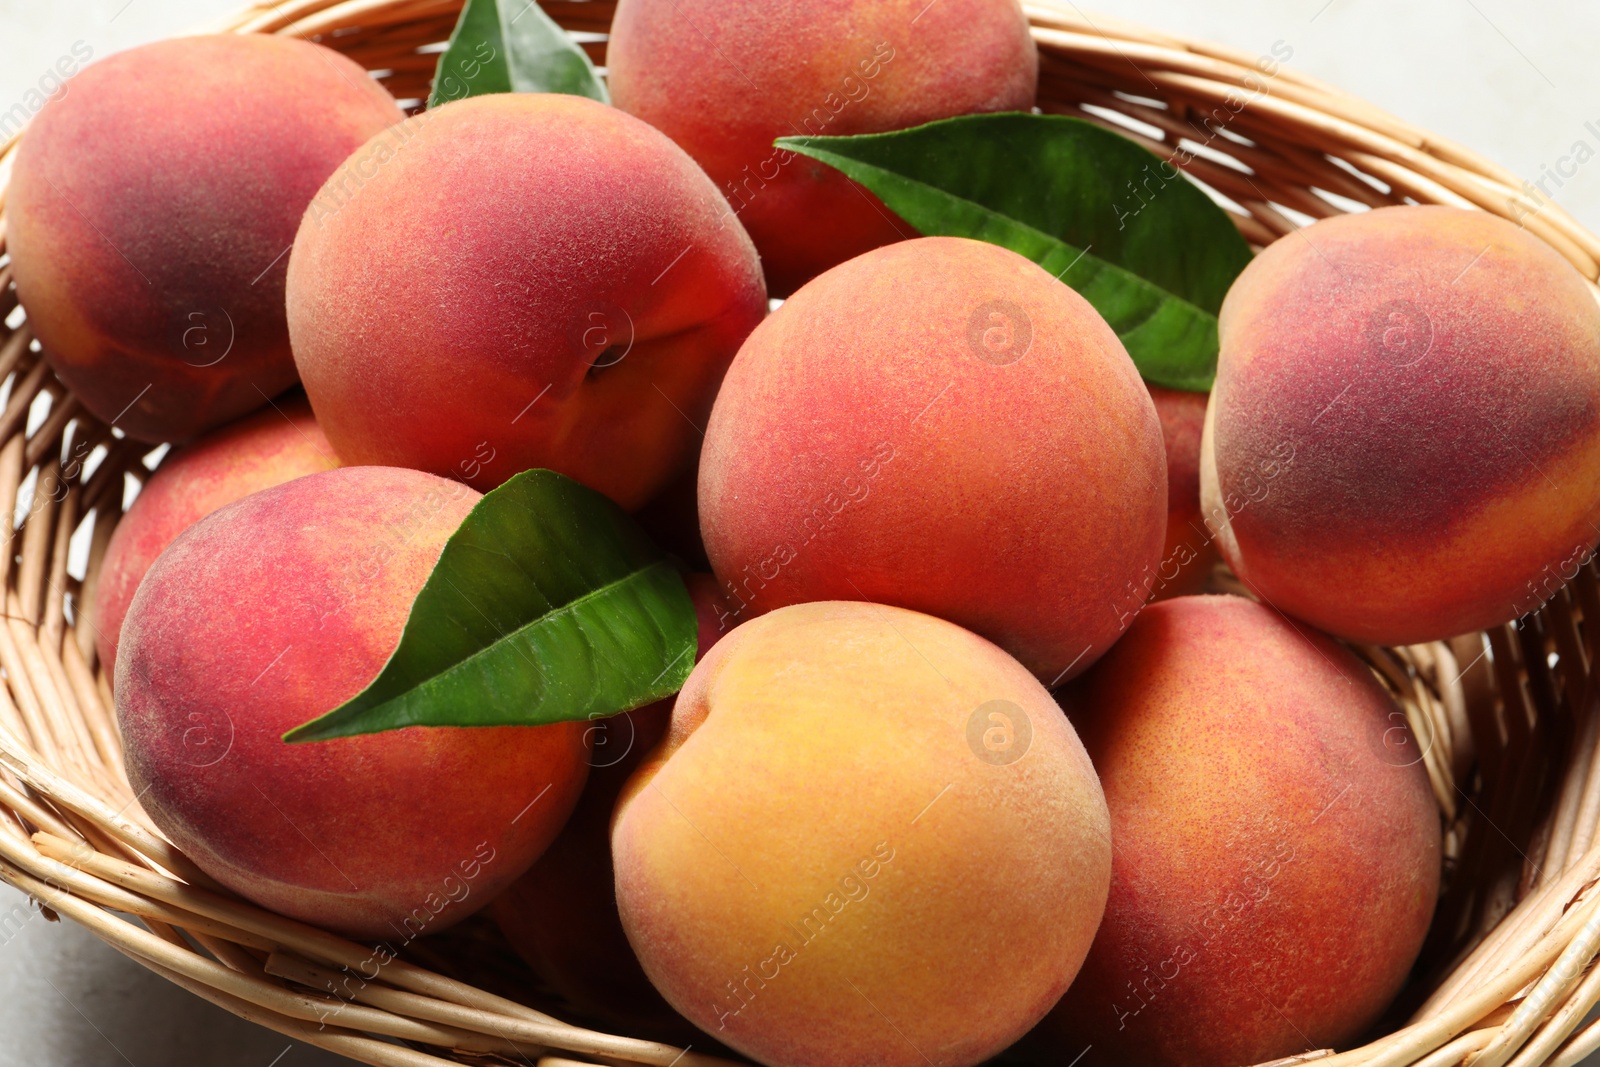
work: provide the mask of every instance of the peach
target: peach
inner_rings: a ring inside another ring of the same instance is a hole
[[[684,566],[705,570],[710,568],[700,530],[698,504],[698,473],[697,464],[684,471],[634,515],[643,530],[662,548],[677,557]]]
[[[87,68],[43,108],[22,137],[7,191],[6,231],[19,297],[52,368],[93,414],[143,441],[184,440],[254,409],[296,382],[284,313],[284,259],[311,197],[340,163],[372,135],[404,117],[392,97],[357,64],[321,45],[274,35],[220,35],[175,38],[121,52]]]
[[[243,896],[283,914],[362,938],[409,939],[436,931],[478,909],[525,870],[557,834],[582,790],[586,771],[585,723],[489,728],[419,727],[317,743],[286,745],[280,735],[353,697],[379,672],[398,642],[410,607],[449,537],[479,497],[472,489],[428,474],[395,468],[349,467],[307,476],[251,495],[214,512],[185,531],[152,565],[129,608],[118,653],[116,709],[125,743],[130,781],[156,825],[205,871]]]
[[[1002,1051],[1047,1012],[1071,981],[1100,921],[1111,861],[1105,807],[1095,773],[1070,725],[1034,676],[1001,649],[953,624],[900,608],[831,601],[789,607],[737,627],[697,667],[675,703],[669,734],[624,788],[612,825],[617,898],[624,928],[648,976],[674,1008],[721,1042],[772,1067],[965,1067]]]
[[[1238,597],[1189,597],[1151,605],[1098,666],[1067,691],[1065,700],[1104,785],[1115,849],[1106,915],[1078,979],[1036,1035],[1053,1064],[1084,1054],[1084,1067],[1135,1063],[1149,1067],[1235,1067],[1349,1042],[1375,1021],[1406,978],[1429,926],[1440,882],[1440,820],[1417,745],[1402,714],[1369,669],[1340,645],[1253,602]]]
[[[669,699],[591,725],[591,769],[583,794],[561,834],[530,869],[490,905],[489,912],[512,946],[546,984],[584,1014],[615,1026],[641,1028],[665,1038],[696,1040],[693,1029],[652,988],[627,940],[616,906],[609,828],[616,800],[628,778],[665,734],[674,701]],[[685,577],[700,620],[697,662],[717,642],[726,613],[717,584],[710,574],[691,574]]]
[[[1035,100],[1039,59],[1018,0],[787,0],[741,9],[711,0],[621,0],[616,8],[607,55],[610,84],[616,105],[661,129],[703,165],[753,237],[774,295],[788,295],[820,272],[876,247],[915,234],[873,196],[825,164],[773,147],[775,137],[883,132],[968,113],[1031,110]]]
[[[271,486],[339,466],[336,457],[302,397],[276,403],[275,407],[215,432],[169,457],[149,480],[112,535],[95,585],[93,615],[98,655],[109,677],[113,677],[118,638],[124,617],[142,577],[162,551],[190,525],[224,505]]]
[[[994,245],[956,238],[926,238],[881,248],[831,270],[798,292],[752,334],[733,364],[710,419],[699,474],[701,524],[708,556],[742,618],[798,602],[843,599],[888,603],[945,618],[995,641],[1052,685],[1095,661],[1146,599],[1141,581],[1159,566],[1165,524],[1166,470],[1160,424],[1149,394],[1116,335],[1081,296],[1023,257]]]
[[[1200,593],[1220,556],[1209,528],[1203,523],[1200,502],[1200,452],[1208,395],[1150,385],[1150,392],[1162,427],[1168,474],[1166,539],[1160,567],[1152,583],[1157,599]]]
[[[1538,608],[1589,556],[1600,532],[1600,307],[1585,280],[1552,248],[1511,223],[1483,212],[1436,206],[1406,206],[1326,219],[1261,253],[1236,281],[1221,310],[1221,352],[1202,469],[1205,506],[1229,565],[1260,598],[1333,634],[1370,643],[1407,644],[1445,638],[1505,622]]]
[[[295,357],[318,419],[345,462],[403,465],[458,478],[486,491],[526,468],[552,468],[636,509],[692,463],[715,391],[739,344],[767,310],[755,249],[701,170],[667,138],[638,120],[592,100],[559,94],[496,94],[454,101],[379,135],[330,178],[307,212],[290,257],[287,302]]]

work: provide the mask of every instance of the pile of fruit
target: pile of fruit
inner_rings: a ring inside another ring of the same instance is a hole
[[[1031,113],[1040,64],[1017,0],[747,4],[620,0],[606,81],[537,8],[473,0],[440,61],[432,102],[409,116],[363,68],[317,43],[269,37],[197,36],[139,48],[91,65],[41,111],[17,148],[5,207],[11,271],[42,356],[88,411],[137,442],[178,442],[118,526],[76,618],[95,627],[135,790],[151,820],[216,881],[279,913],[380,945],[383,959],[481,909],[579,1019],[704,1047],[706,1037],[772,1067],[972,1065],[997,1056],[1055,1064],[1226,1067],[1362,1040],[1406,987],[1440,893],[1441,831],[1423,738],[1349,645],[1431,642],[1512,620],[1540,606],[1600,539],[1600,303],[1558,253],[1507,221],[1452,207],[1399,206],[1320,221],[1254,255],[1204,192],[1128,141],[1083,122]],[[1125,162],[1155,176],[1131,193],[1106,181]],[[1191,595],[1228,577],[1250,595]]]

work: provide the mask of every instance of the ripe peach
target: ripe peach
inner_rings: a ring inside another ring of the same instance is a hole
[[[1258,255],[1233,286],[1221,312],[1221,355],[1201,473],[1207,513],[1222,527],[1221,551],[1240,578],[1272,605],[1340,636],[1373,643],[1404,644],[1444,638],[1505,622],[1540,606],[1590,553],[1600,533],[1600,308],[1585,281],[1552,248],[1511,223],[1483,212],[1436,206],[1405,206],[1324,220]]]
[[[614,816],[612,838],[621,921],[643,967],[670,1004],[712,1036],[771,1067],[918,1067],[929,1062],[956,1067],[978,1063],[1012,1043],[1049,1010],[1075,974],[1101,916],[1111,862],[1105,807],[1095,774],[1073,730],[1038,681],[999,648],[944,620],[882,605],[832,602],[793,606],[740,625],[701,662],[678,698],[667,738],[627,783]]]
[[[900,129],[966,113],[1031,110],[1035,99],[1039,59],[1018,0],[800,0],[739,9],[712,0],[620,0],[606,57],[615,104],[666,132],[704,167],[754,238],[774,295],[788,295],[820,272],[878,246],[915,234],[873,196],[825,164],[773,147],[775,137],[856,134]]]
[[[1101,663],[1066,693],[1066,703],[1103,780],[1115,846],[1106,915],[1078,979],[1038,1033],[1052,1064],[1092,1046],[1083,1065],[1234,1067],[1348,1042],[1375,1020],[1403,983],[1427,931],[1439,887],[1442,835],[1429,781],[1404,717],[1367,667],[1337,643],[1242,597],[1189,597],[1151,605]]]
[[[665,137],[631,116],[588,99],[556,94],[496,94],[452,102],[376,137],[332,177],[308,210],[289,261],[288,313],[295,358],[318,418],[344,461],[406,466],[457,477],[485,490],[532,466],[554,469],[636,509],[691,463],[716,389],[737,347],[767,309],[755,248],[698,166]]]
[[[254,409],[296,381],[284,318],[284,258],[313,194],[344,158],[375,133],[404,117],[392,97],[357,64],[323,46],[275,35],[224,35],[180,37],[118,53],[87,68],[43,108],[21,139],[7,193],[7,237],[20,301],[51,365],[92,413],[142,441],[184,440]]]
[[[170,457],[149,480],[126,515],[118,523],[107,548],[96,585],[93,616],[99,657],[109,677],[113,677],[119,633],[130,603],[143,576],[162,551],[190,525],[224,505],[271,486],[338,466],[337,458],[303,398],[293,398],[235,424],[216,431]]]
[[[576,809],[561,833],[535,864],[489,907],[490,914],[513,947],[548,986],[584,1013],[613,1025],[646,1029],[664,1038],[692,1035],[693,1031],[650,984],[629,945],[617,910],[609,831],[616,800],[627,780],[666,732],[674,700],[666,699],[626,714],[594,723],[591,728],[591,766],[588,780]],[[715,579],[710,574],[692,574],[685,577],[699,617],[698,662],[723,634],[724,605]]]
[[[1094,662],[1143,604],[1147,590],[1133,584],[1159,565],[1165,519],[1166,475],[1160,424],[1149,394],[1116,335],[1079,295],[1021,256],[993,245],[956,238],[926,238],[885,247],[839,266],[803,288],[752,334],[732,366],[710,420],[700,470],[701,526],[710,560],[742,617],[803,601],[853,599],[889,603],[943,617],[997,642],[1051,685]]]
[[[1157,600],[1200,592],[1220,556],[1209,528],[1203,523],[1200,504],[1200,464],[1201,442],[1209,395],[1153,386],[1149,388],[1161,424],[1166,453],[1168,477],[1166,539],[1161,562],[1152,584]]]
[[[431,475],[393,468],[350,467],[302,477],[229,504],[190,527],[156,560],[138,589],[123,627],[115,694],[131,782],[155,823],[204,870],[245,897],[289,916],[364,938],[408,939],[443,928],[476,910],[517,877],[556,836],[582,790],[586,769],[584,723],[490,728],[421,727],[317,743],[286,745],[280,735],[355,695],[377,674],[397,644],[411,605],[448,538],[479,497],[472,489]]]

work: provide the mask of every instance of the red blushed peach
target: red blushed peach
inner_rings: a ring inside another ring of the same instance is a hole
[[[1444,638],[1499,624],[1537,608],[1572,575],[1600,536],[1600,307],[1585,280],[1551,247],[1503,219],[1476,210],[1408,205],[1328,219],[1266,249],[1238,278],[1222,308],[1220,360],[1202,466],[1204,505],[1228,563],[1247,585],[1276,607],[1342,637],[1380,644],[1406,644]]]
[[[1100,918],[1111,862],[1104,804],[1094,771],[1070,725],[1035,677],[997,647],[944,620],[882,605],[833,602],[791,606],[737,627],[700,663],[676,701],[668,736],[625,785],[611,828],[617,896],[623,926],[647,974],[669,1003],[709,1034],[770,1067],[968,1067],[1001,1052],[1047,1012],[1073,978]]]
[[[866,191],[824,164],[774,147],[775,137],[856,134],[900,129],[967,113],[1028,110],[1034,105],[1039,60],[1018,0],[785,0],[738,8],[711,0],[620,0],[608,49],[609,78],[616,105],[666,132],[705,168],[757,243],[773,294],[787,295],[830,266],[915,232]]]
[[[616,800],[624,784],[666,732],[674,700],[668,699],[592,725],[590,772],[583,794],[565,828],[539,860],[490,906],[490,914],[515,950],[549,986],[582,1012],[616,1026],[641,1027],[660,1037],[694,1041],[693,1028],[671,1009],[651,985],[629,945],[617,910],[609,831]],[[685,578],[699,616],[698,662],[722,635],[726,609],[713,576],[693,573]]]
[[[1155,604],[1144,611],[1113,650],[1063,696],[1104,786],[1114,844],[1111,888],[1105,916],[1079,977],[1034,1037],[1049,1064],[1082,1055],[1081,1067],[1236,1067],[1348,1043],[1372,1024],[1401,987],[1423,942],[1437,898],[1441,858],[1440,822],[1427,774],[1402,714],[1368,668],[1335,642],[1243,597],[1187,597]]]
[[[489,913],[510,945],[542,981],[582,1014],[613,1026],[636,1027],[663,1039],[677,1037],[692,1042],[693,1030],[662,998],[649,982],[628,943],[617,912],[608,831],[617,793],[645,754],[665,734],[672,701],[663,701],[594,725],[592,740],[597,742],[586,788],[565,828],[533,866],[490,904]],[[626,746],[626,755],[615,763],[607,762],[616,746]]]
[[[93,615],[98,655],[109,677],[113,676],[119,633],[130,603],[143,576],[162,551],[190,525],[224,505],[271,486],[338,466],[337,458],[303,398],[296,398],[211,434],[167,459],[145,486],[126,515],[118,523],[106,551],[96,584]]]
[[[320,45],[281,36],[228,34],[177,38],[118,53],[87,68],[43,108],[22,137],[7,191],[7,239],[20,301],[51,365],[93,414],[143,441],[183,440],[254,409],[296,381],[284,313],[284,260],[308,203],[335,168],[372,135],[404,117],[391,96],[354,62]]]
[[[308,210],[289,261],[288,312],[295,357],[319,421],[345,462],[402,465],[463,479],[485,491],[525,469],[542,466],[570,476],[634,510],[692,463],[714,394],[737,347],[767,309],[755,248],[701,170],[662,134],[622,112],[587,99],[557,94],[496,94],[451,102],[378,136],[333,176]]]
[[[1145,579],[1158,568],[1166,517],[1167,478],[1160,424],[1148,392],[1114,332],[1084,299],[1027,259],[994,245],[956,238],[926,238],[881,248],[833,269],[800,290],[750,336],[731,368],[710,420],[699,474],[701,526],[710,560],[742,619],[784,605],[817,600],[865,600],[902,606],[948,619],[995,641],[1052,685],[1082,670],[1108,648],[1146,599]]]
[[[558,833],[583,787],[586,769],[585,723],[493,728],[421,727],[317,743],[286,745],[280,735],[354,696],[378,673],[397,644],[409,610],[448,538],[479,497],[467,487],[417,471],[353,466],[303,477],[229,504],[189,528],[156,560],[136,593],[121,635],[116,701],[131,783],[155,823],[201,868],[243,896],[283,914],[362,938],[406,939],[439,930],[484,905],[531,864]]]
[[[1153,386],[1149,387],[1161,424],[1166,453],[1168,478],[1166,540],[1161,563],[1153,582],[1156,600],[1192,594],[1202,591],[1213,567],[1220,557],[1211,532],[1202,520],[1200,501],[1200,452],[1208,395]]]

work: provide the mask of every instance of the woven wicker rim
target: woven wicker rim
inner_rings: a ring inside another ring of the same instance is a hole
[[[297,1039],[376,1066],[512,1062],[554,1067],[591,1061],[704,1067],[729,1061],[659,1043],[591,1031],[403,959],[381,964],[373,949],[265,911],[223,890],[160,835],[132,796],[86,609],[129,476],[144,478],[151,452],[90,417],[38,357],[5,266],[0,268],[0,514],[10,515],[21,548],[0,558],[0,877],[155,972],[228,1010]],[[1400,701],[1419,739],[1446,831],[1446,887],[1419,973],[1431,992],[1390,1034],[1347,1053],[1313,1052],[1278,1063],[1319,1060],[1319,1067],[1574,1064],[1600,1046],[1600,1023],[1579,1027],[1600,996],[1600,774],[1595,637],[1580,621],[1600,617],[1600,582],[1590,561],[1532,617],[1488,633],[1407,649],[1358,648]],[[1069,0],[1025,3],[1041,53],[1040,109],[1086,118],[1129,134],[1221,196],[1249,242],[1260,247],[1313,220],[1348,210],[1409,202],[1475,207],[1513,220],[1560,251],[1592,284],[1600,274],[1600,241],[1512,172],[1272,60],[1084,14]],[[400,100],[419,106],[461,0],[289,0],[254,6],[207,30],[314,37],[375,71]],[[543,5],[602,64],[614,3],[548,0]],[[68,573],[69,547],[88,543],[87,571]],[[0,187],[8,176],[16,137],[0,147]]]

